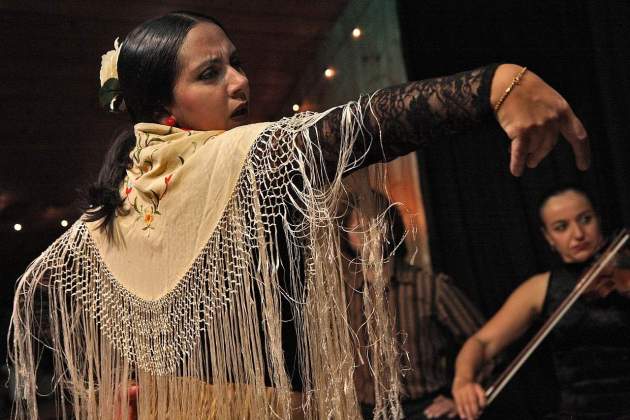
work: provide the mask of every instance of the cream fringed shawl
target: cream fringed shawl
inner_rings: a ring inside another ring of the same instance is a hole
[[[301,114],[276,122],[244,126],[225,132],[190,132],[153,124],[136,125],[137,145],[131,154],[134,164],[120,190],[125,205],[114,220],[114,239],[109,241],[95,225],[79,220],[33,262],[19,281],[13,312],[11,353],[18,398],[16,417],[36,419],[36,369],[43,347],[51,349],[55,366],[55,391],[59,399],[60,417],[83,419],[127,418],[127,391],[134,382],[140,387],[137,403],[139,419],[256,418],[359,418],[359,410],[353,382],[356,336],[347,321],[338,227],[346,193],[341,174],[360,165],[364,156],[352,153],[356,141],[377,141],[364,132],[362,110],[356,102],[344,106],[336,174],[330,180],[324,169],[315,124],[327,114]],[[385,308],[382,276],[377,276],[363,296],[370,342],[370,368],[376,378],[376,417],[399,418],[396,344]],[[292,392],[282,341],[283,323],[288,321],[281,307],[290,302],[292,325],[296,328],[298,370],[303,386],[302,393]],[[366,242],[369,270],[379,272],[384,258],[380,249],[385,224],[377,217],[372,225],[373,240]],[[370,202],[368,193],[359,195],[364,215]],[[47,300],[48,308],[44,313],[38,305]]]

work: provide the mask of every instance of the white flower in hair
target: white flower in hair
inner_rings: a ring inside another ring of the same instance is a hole
[[[100,82],[102,88],[106,81],[113,78],[118,80],[117,64],[121,46],[122,45],[119,41],[118,37],[114,42],[114,50],[111,50],[102,56],[100,72]]]

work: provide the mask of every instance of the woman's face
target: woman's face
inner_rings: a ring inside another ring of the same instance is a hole
[[[541,211],[544,227],[543,232],[548,242],[560,255],[565,263],[586,261],[597,251],[603,239],[600,229],[598,218],[589,200],[582,194],[571,189],[548,199]]]
[[[249,82],[242,69],[235,47],[220,27],[210,22],[201,22],[194,26],[188,33],[179,52],[178,63],[179,69],[173,92],[173,102],[167,109],[175,119],[178,127],[197,130],[226,130],[248,123],[249,112]]]

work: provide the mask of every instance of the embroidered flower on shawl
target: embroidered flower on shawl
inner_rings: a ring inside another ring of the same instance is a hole
[[[143,230],[154,229],[153,224],[156,215],[160,215],[159,206],[161,201],[167,193],[169,183],[173,177],[172,173],[164,178],[164,189],[159,193],[154,190],[150,190],[151,196],[148,203],[144,204],[141,199],[139,204],[139,194],[135,194],[132,202],[130,196],[134,191],[132,185],[130,184],[128,176],[125,178],[124,187],[125,195],[124,199],[130,203],[132,208],[138,216],[136,220],[142,220],[144,224]]]
[[[196,132],[155,125],[157,132],[148,132],[138,131],[136,145],[130,155],[133,165],[128,171],[120,192],[129,210],[136,214],[136,221],[141,223],[143,231],[152,230],[159,226],[157,216],[161,216],[160,204],[177,178],[174,173],[182,169],[188,159],[203,145],[211,138],[219,134],[221,132],[214,132],[210,135],[196,140],[188,139]]]
[[[155,213],[153,207],[149,207],[144,209],[144,213],[143,220],[145,224],[145,228],[143,229],[147,229],[151,228],[151,224],[153,223]]]

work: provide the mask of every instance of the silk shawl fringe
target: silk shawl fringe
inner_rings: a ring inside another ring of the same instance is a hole
[[[137,414],[139,419],[244,418],[360,418],[353,378],[354,363],[368,363],[375,380],[375,418],[400,418],[397,347],[386,307],[384,288],[382,242],[388,231],[382,215],[372,214],[369,240],[365,243],[364,266],[374,274],[361,292],[367,320],[369,360],[358,357],[357,340],[347,321],[347,299],[343,276],[344,257],[340,251],[340,222],[349,202],[342,175],[362,164],[364,157],[352,153],[356,141],[380,142],[367,133],[363,124],[370,107],[354,102],[343,106],[339,160],[334,177],[330,179],[323,167],[315,124],[327,114],[304,113],[272,124],[255,142],[241,171],[239,181],[215,231],[178,285],[161,299],[142,300],[124,288],[108,270],[84,222],[80,220],[38,257],[18,281],[12,318],[10,352],[16,397],[13,415],[17,418],[37,418],[37,370],[42,353],[49,350],[55,363],[53,383],[59,418],[94,419],[128,418],[129,386],[138,385]],[[282,299],[289,300],[297,337],[298,370],[304,387],[301,395],[292,391],[282,346]],[[368,189],[353,199],[364,215],[377,208]],[[289,260],[280,260],[278,228],[285,239]],[[280,279],[280,266],[289,282]]]

